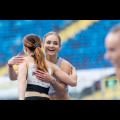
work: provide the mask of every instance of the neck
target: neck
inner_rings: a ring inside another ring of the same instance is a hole
[[[35,54],[34,53],[31,53],[27,54],[27,56],[31,56]]]
[[[45,55],[45,59],[53,63],[55,63],[57,60],[57,56],[53,56]]]

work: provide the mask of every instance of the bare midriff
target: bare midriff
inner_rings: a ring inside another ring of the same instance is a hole
[[[50,97],[46,94],[37,92],[28,91],[25,93],[25,97],[31,97],[35,96],[40,97],[45,97],[49,98]]]
[[[69,92],[65,93],[64,95],[52,94],[54,95],[49,95],[50,100],[70,100],[70,95],[67,93]]]

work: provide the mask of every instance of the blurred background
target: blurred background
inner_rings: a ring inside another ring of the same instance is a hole
[[[104,41],[105,37],[111,28],[115,25],[119,23],[120,23],[120,20],[0,20],[0,76],[0,100],[18,100],[18,96],[17,81],[10,81],[8,77],[7,64],[8,60],[12,57],[17,55],[20,51],[23,55],[23,50],[22,41],[23,37],[27,34],[35,34],[39,35],[42,39],[43,37],[47,32],[54,31],[58,33],[62,39],[62,46],[61,51],[60,51],[58,56],[60,56],[68,61],[76,68],[78,76],[78,80],[77,85],[76,87],[69,87],[69,93],[71,97],[72,100],[116,100],[120,99],[120,89],[119,82],[115,76],[114,73],[114,69],[111,64],[110,61],[106,60],[104,56],[105,54],[105,50]]]

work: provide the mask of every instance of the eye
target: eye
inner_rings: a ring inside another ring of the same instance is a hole
[[[58,43],[56,42],[53,44],[58,45]]]
[[[110,48],[109,51],[114,52],[116,50],[114,48]]]
[[[50,44],[52,42],[48,41],[47,40],[47,44]]]

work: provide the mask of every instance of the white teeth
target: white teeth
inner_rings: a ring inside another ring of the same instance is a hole
[[[56,51],[53,49],[47,49],[51,51]]]

